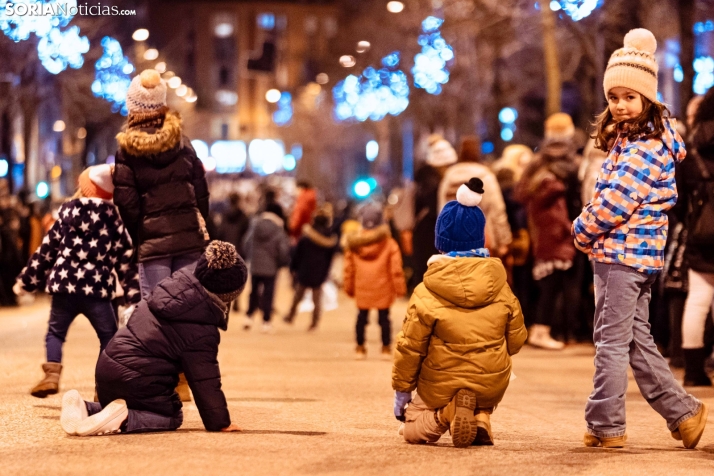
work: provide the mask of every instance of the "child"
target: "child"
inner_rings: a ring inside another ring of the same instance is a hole
[[[139,303],[140,297],[137,273],[131,265],[133,251],[132,242],[116,208],[111,201],[113,189],[110,164],[87,168],[79,177],[79,188],[75,196],[60,207],[58,219],[19,277],[14,289],[17,294],[45,289],[52,297],[49,326],[46,338],[46,352],[47,362],[42,365],[45,376],[31,391],[32,395],[39,398],[58,393],[60,376],[62,369],[62,348],[69,328],[77,314],[84,314],[89,320],[96,332],[100,342],[100,354],[117,330],[117,321],[111,302],[115,291],[114,270],[122,284],[129,304]]]
[[[608,108],[597,118],[596,145],[609,153],[600,171],[593,197],[573,224],[572,230],[577,248],[589,254],[594,266],[596,305],[594,340],[596,346],[594,388],[586,406],[587,432],[584,437],[584,446],[622,448],[626,442],[625,400],[628,384],[627,367],[629,362],[641,393],[650,405],[666,420],[673,437],[682,441],[686,448],[695,448],[705,428],[708,411],[706,405],[684,391],[673,377],[667,363],[658,351],[651,335],[648,312],[652,286],[662,267],[668,224],[666,212],[676,203],[677,195],[674,173],[675,163],[683,160],[686,152],[673,120],[668,119],[666,107],[657,101],[657,64],[655,59],[656,41],[652,33],[644,29],[634,29],[624,37],[624,48],[613,52],[604,79],[604,91],[608,100]]]
[[[289,264],[290,258],[290,247],[288,235],[285,231],[282,209],[276,202],[269,202],[264,213],[258,216],[248,232],[245,241],[245,251],[250,260],[251,268],[251,292],[249,298],[249,305],[243,330],[250,330],[253,322],[252,316],[260,308],[263,314],[263,323],[261,331],[265,333],[272,332],[271,322],[276,280],[279,269]]]
[[[169,111],[166,102],[167,85],[156,70],[147,69],[133,79],[126,94],[128,113],[127,122],[123,130],[117,136],[116,171],[114,175],[115,202],[137,249],[142,297],[146,299],[157,283],[183,267],[193,270],[208,240],[207,224],[209,209],[209,195],[204,168],[189,141],[183,134],[181,117],[176,113]]]
[[[472,444],[493,445],[489,415],[504,396],[511,374],[511,356],[519,352],[527,337],[520,305],[506,281],[506,271],[500,260],[490,257],[488,250],[484,248],[486,219],[479,206],[483,192],[483,184],[479,178],[473,178],[457,190],[457,201],[448,202],[437,219],[435,246],[442,253],[431,258],[423,282],[415,290],[410,301],[402,330],[397,339],[391,383],[395,392],[394,412],[396,417],[404,422],[403,435],[408,443],[435,442],[449,429],[455,447],[466,447]],[[413,390],[417,392],[412,402]]]
[[[96,368],[98,403],[84,401],[75,389],[64,394],[60,420],[62,427],[68,435],[89,436],[104,434],[175,430],[181,426],[183,419],[181,400],[174,390],[178,381],[179,372],[184,372],[207,431],[239,431],[239,427],[232,425],[221,383],[221,375],[217,360],[218,345],[220,340],[219,330],[227,330],[230,303],[242,292],[247,276],[246,267],[233,245],[213,240],[200,258],[194,272],[184,268],[158,284],[147,301],[142,301],[125,327],[118,332],[101,355]]]
[[[328,276],[338,240],[336,235],[331,234],[331,216],[324,212],[319,212],[314,218],[312,224],[303,226],[302,235],[293,254],[290,267],[295,276],[296,286],[294,298],[289,314],[284,318],[285,323],[292,324],[298,307],[307,289],[311,289],[314,306],[312,322],[308,330],[312,331],[316,329],[320,318],[322,293],[321,288]]]
[[[402,260],[398,244],[391,236],[389,225],[383,224],[383,211],[377,204],[368,204],[361,210],[361,219],[362,231],[346,236],[347,247],[344,257],[344,290],[350,297],[354,297],[359,310],[356,327],[356,338],[357,342],[356,355],[357,360],[366,360],[365,329],[368,322],[369,309],[378,308],[379,322],[382,332],[382,357],[391,360],[391,324],[389,316],[389,309],[397,296],[404,296],[406,292],[406,285],[402,265]]]

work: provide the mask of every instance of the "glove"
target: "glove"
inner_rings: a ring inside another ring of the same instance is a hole
[[[405,420],[404,414],[407,404],[412,401],[412,397],[411,392],[403,392],[395,391],[394,408],[394,414],[397,420],[404,422]]]

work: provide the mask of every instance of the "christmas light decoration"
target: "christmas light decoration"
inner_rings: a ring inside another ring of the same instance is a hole
[[[559,4],[563,11],[575,21],[581,20],[589,16],[602,2],[602,0],[558,0],[560,1],[553,0],[550,5],[551,10],[557,11],[554,4]]]
[[[694,78],[693,91],[697,94],[704,95],[714,84],[714,59],[710,56],[705,56],[694,59],[693,66],[696,73]]]
[[[95,79],[91,87],[94,95],[105,99],[112,104],[112,112],[121,112],[122,115],[127,115],[128,111],[126,108],[126,94],[131,81],[130,74],[134,71],[134,67],[123,53],[122,47],[116,39],[107,36],[103,38],[101,42],[104,52],[95,65]]]
[[[449,72],[448,67],[454,59],[454,51],[441,35],[440,29],[444,20],[429,15],[422,23],[422,33],[419,37],[418,42],[422,47],[422,51],[415,56],[415,64],[412,70],[415,86],[424,89],[430,94],[439,95],[442,90],[442,85],[447,83],[449,79]]]
[[[282,92],[278,101],[277,102],[278,109],[272,114],[273,121],[276,125],[281,126],[285,126],[290,124],[293,115],[292,96],[289,92]]]

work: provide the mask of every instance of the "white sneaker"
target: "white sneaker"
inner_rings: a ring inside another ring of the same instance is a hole
[[[120,428],[122,424],[128,417],[128,409],[125,401],[121,399],[112,402],[101,411],[85,419],[77,425],[76,432],[77,436],[96,436],[114,434],[121,432]]]
[[[563,350],[565,344],[552,338],[550,334],[550,327],[543,325],[533,325],[530,330],[528,339],[528,343],[535,347],[550,350]]]
[[[273,334],[274,332],[272,324],[269,322],[263,322],[261,329],[261,332],[267,334]]]
[[[245,316],[243,328],[246,332],[247,331],[251,330],[253,323],[253,319],[249,317]]]
[[[77,435],[76,429],[79,424],[89,416],[85,402],[77,390],[70,390],[63,395],[62,402],[60,420],[61,425],[63,429],[68,435],[75,436]]]

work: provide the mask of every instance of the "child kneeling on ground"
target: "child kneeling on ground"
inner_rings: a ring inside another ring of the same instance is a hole
[[[69,435],[88,436],[105,434],[176,430],[183,423],[182,404],[175,390],[180,372],[184,372],[202,420],[208,431],[240,431],[231,421],[221,383],[221,377],[217,356],[220,339],[218,329],[227,330],[229,305],[243,290],[247,277],[246,267],[233,245],[213,240],[200,258],[194,272],[184,268],[159,283],[146,300],[141,302],[125,327],[119,330],[100,357],[96,370],[96,382],[99,402],[85,402],[75,389],[64,394],[60,421],[63,428]]]
[[[415,290],[411,298],[402,330],[398,336],[391,382],[395,393],[394,413],[398,420],[404,421],[403,436],[408,443],[435,442],[449,429],[455,447],[493,444],[490,422],[490,415],[505,393],[511,376],[511,356],[519,352],[527,337],[519,302],[506,282],[506,270],[499,259],[491,258],[484,244],[485,217],[479,206],[483,192],[483,183],[477,177],[458,188],[457,201],[448,202],[437,219],[435,246],[442,254],[431,257],[423,282]]]

